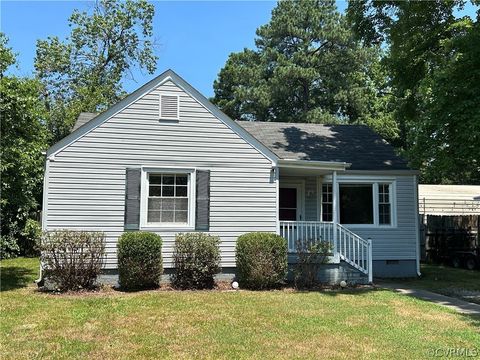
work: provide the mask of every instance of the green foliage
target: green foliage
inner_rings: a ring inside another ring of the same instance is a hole
[[[390,79],[392,115],[399,129],[399,136],[394,143],[403,149],[411,164],[422,171],[421,181],[431,183],[480,183],[479,144],[479,124],[480,110],[477,104],[480,87],[479,78],[479,42],[478,31],[480,18],[457,17],[455,12],[463,8],[465,0],[445,1],[349,2],[347,16],[357,37],[367,44],[382,44],[387,48],[383,60]]]
[[[1,77],[3,77],[5,72],[11,65],[15,64],[16,60],[15,54],[13,53],[12,49],[8,47],[8,39],[5,35],[5,34],[0,32],[0,71]]]
[[[0,80],[0,117],[2,122],[0,139],[2,150],[0,155],[1,187],[0,212],[1,233],[3,244],[10,244],[7,248],[18,249],[13,243],[17,241],[21,251],[27,253],[32,249],[26,246],[28,241],[24,235],[27,219],[35,217],[41,201],[44,157],[41,153],[46,149],[48,139],[44,124],[46,113],[44,106],[40,99],[40,84],[35,80],[10,76],[1,75]],[[3,70],[14,64],[16,60],[11,49],[7,47],[7,38],[0,32],[0,66]]]
[[[42,263],[44,276],[47,282],[52,282],[61,291],[85,289],[94,288],[97,277],[100,273],[105,259],[105,234],[100,232],[73,231],[71,230],[58,230],[45,233],[40,246]]]
[[[12,258],[17,257],[20,253],[20,249],[15,238],[10,235],[2,235],[0,238],[0,260]]]
[[[328,255],[331,254],[332,247],[329,241],[298,240],[296,244],[297,254],[297,262],[294,269],[294,284],[297,289],[310,289],[318,285],[318,275],[321,266],[327,262]]]
[[[29,256],[39,256],[39,251],[38,246],[40,245],[42,234],[41,224],[37,221],[32,219],[27,219],[25,226],[22,232],[22,237],[20,241],[20,246],[22,254]]]
[[[384,92],[389,91],[386,87],[386,77],[379,64],[381,49],[376,46],[363,46],[354,37],[343,15],[338,12],[334,1],[281,1],[272,12],[272,17],[269,23],[257,29],[256,50],[245,49],[243,52],[231,54],[214,85],[215,95],[213,101],[232,118],[247,120],[301,122],[336,123],[340,122],[369,124],[389,117],[389,110],[381,100]],[[387,121],[383,126],[376,126],[385,136],[396,137],[395,128],[383,130],[386,125],[395,124]]]
[[[69,19],[69,25],[72,29],[65,42],[54,36],[37,42],[35,65],[37,76],[44,86],[44,96],[50,112],[48,126],[53,136],[52,142],[56,142],[69,133],[75,121],[81,111],[98,112],[104,110],[121,99],[125,95],[120,81],[137,66],[146,70],[151,74],[155,71],[157,58],[153,51],[154,47],[151,38],[153,34],[152,22],[155,7],[146,0],[128,0],[124,1],[114,0],[101,0],[95,2],[90,13],[75,10]]]
[[[252,289],[266,289],[278,286],[284,281],[287,274],[287,241],[282,237],[272,233],[253,232],[242,235],[237,239],[236,250],[236,264],[240,286]]]
[[[415,166],[423,168],[422,181],[429,183],[465,183],[480,184],[480,33],[480,22],[473,23],[469,21],[462,23],[457,23],[458,34],[451,39],[442,42],[441,47],[443,54],[439,67],[422,81],[418,91],[421,98],[421,121],[412,137],[412,146],[407,153]]]
[[[182,289],[199,289],[212,288],[214,285],[214,275],[221,271],[220,264],[220,248],[219,250],[220,239],[218,236],[214,236],[203,233],[187,233],[183,234],[177,234],[175,244],[175,248],[173,257],[175,272],[172,276],[172,283],[174,287]]]
[[[154,233],[148,232],[140,232],[126,232],[121,235],[117,244],[117,254],[120,286],[125,289],[131,289],[154,288],[160,286],[160,282],[163,271],[162,246],[162,240],[160,236]]]

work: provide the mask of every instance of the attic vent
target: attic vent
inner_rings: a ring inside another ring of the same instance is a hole
[[[160,97],[160,119],[168,119],[179,120],[179,95],[166,95],[162,94]]]

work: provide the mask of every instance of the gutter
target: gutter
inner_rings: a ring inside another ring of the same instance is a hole
[[[337,171],[344,171],[351,166],[351,163],[342,162],[326,161],[312,161],[308,160],[286,159],[278,159],[278,166],[287,168],[308,169],[317,169]]]

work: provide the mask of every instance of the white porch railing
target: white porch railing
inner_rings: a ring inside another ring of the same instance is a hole
[[[368,276],[369,283],[373,281],[372,262],[372,249],[371,240],[365,240],[350,230],[337,223],[330,222],[308,221],[280,221],[280,235],[287,239],[288,251],[294,253],[297,251],[296,246],[298,240],[306,241],[313,244],[317,241],[326,241],[330,242],[334,257],[337,253],[339,258]]]

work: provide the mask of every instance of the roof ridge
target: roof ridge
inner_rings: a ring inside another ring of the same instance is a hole
[[[279,124],[300,125],[310,125],[319,126],[317,125],[326,126],[346,126],[344,127],[350,126],[365,127],[369,128],[368,125],[364,124],[329,124],[317,123],[295,122],[273,121],[258,121],[242,120],[238,120],[237,118],[236,122],[241,123],[248,123],[275,124]]]

